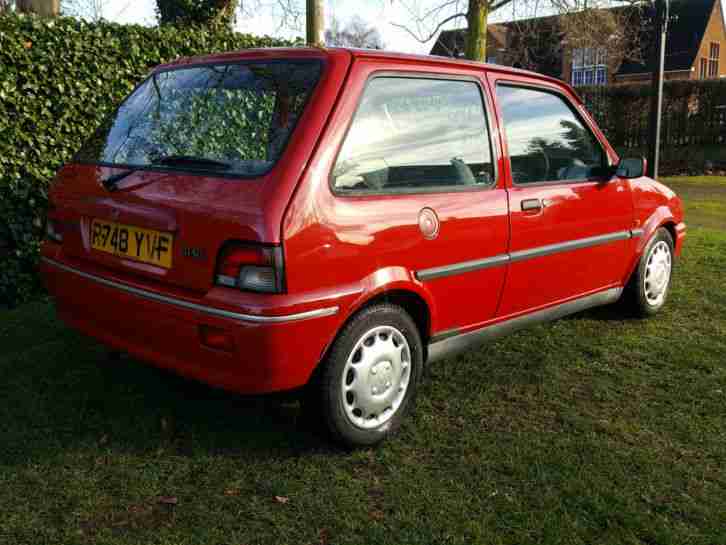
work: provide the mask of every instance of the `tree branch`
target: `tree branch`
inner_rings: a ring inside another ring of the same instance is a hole
[[[497,10],[513,2],[513,0],[500,0],[497,2],[493,2],[490,6],[490,12]]]
[[[404,25],[399,24],[395,23],[390,23],[392,26],[403,29],[411,35],[415,39],[421,43],[425,43],[432,39],[441,29],[445,25],[453,20],[459,18],[466,17],[466,13],[456,13],[442,20],[426,38],[423,38],[412,31]]]

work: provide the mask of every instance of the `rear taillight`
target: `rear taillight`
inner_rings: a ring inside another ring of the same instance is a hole
[[[62,243],[63,239],[63,224],[59,221],[48,217],[46,225],[46,235],[47,239],[57,243]]]
[[[234,288],[242,290],[269,293],[282,293],[284,289],[284,272],[282,254],[282,248],[276,247],[237,243],[230,243],[225,246],[220,254],[218,261],[215,281],[217,285]]]

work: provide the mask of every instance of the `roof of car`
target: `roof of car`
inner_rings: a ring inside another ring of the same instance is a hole
[[[464,66],[476,69],[481,69],[485,68],[489,70],[526,76],[544,80],[559,84],[564,84],[563,81],[546,75],[526,70],[495,64],[491,64],[457,58],[436,56],[437,55],[423,55],[391,52],[387,51],[367,49],[347,49],[357,58],[372,58],[384,60],[393,60],[417,63],[417,64],[446,65],[454,67],[460,67]]]
[[[343,48],[287,47],[285,48],[269,48],[249,49],[232,52],[180,58],[166,64],[157,66],[157,70],[175,67],[180,65],[216,62],[227,62],[255,58],[267,58],[271,59],[289,56],[296,57],[324,58],[329,55],[347,53],[357,59],[369,59],[402,63],[433,66],[441,68],[447,66],[458,68],[466,67],[477,70],[485,69],[502,73],[529,77],[567,87],[577,96],[567,83],[550,76],[526,70],[500,65],[432,55],[422,55],[402,53],[371,49]]]

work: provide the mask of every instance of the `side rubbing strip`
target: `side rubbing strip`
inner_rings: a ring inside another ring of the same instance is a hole
[[[510,260],[508,254],[502,254],[494,257],[478,260],[463,262],[451,265],[425,269],[417,272],[416,276],[419,280],[424,281],[472,271],[504,265]]]
[[[630,231],[621,231],[598,236],[590,237],[524,250],[483,259],[463,262],[416,271],[416,276],[419,280],[424,281],[477,270],[506,265],[511,262],[516,262],[563,252],[596,246],[616,241],[629,239],[643,235],[643,229],[637,229]]]
[[[144,298],[196,311],[208,314],[245,322],[264,323],[276,323],[294,321],[333,315],[337,313],[340,308],[336,306],[324,308],[293,314],[274,316],[267,316],[243,314],[198,304],[140,289],[84,272],[77,269],[47,258],[41,258],[42,261],[58,269],[75,274],[93,282]]]
[[[643,236],[644,234],[644,229],[634,229],[630,231],[632,239],[633,238],[638,238]]]
[[[511,261],[515,262],[538,257],[600,245],[615,241],[628,239],[632,237],[628,230],[609,234],[573,240],[567,242],[554,244],[516,252],[510,254]]]

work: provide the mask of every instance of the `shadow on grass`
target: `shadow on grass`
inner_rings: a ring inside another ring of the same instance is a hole
[[[192,457],[220,455],[256,459],[273,457],[285,459],[313,452],[341,453],[322,432],[322,423],[310,421],[301,409],[298,394],[243,396],[204,385],[123,355],[115,361],[106,348],[76,333],[57,322],[50,306],[39,304],[37,309],[29,308],[27,317],[18,315],[17,326],[7,333],[18,342],[0,353],[0,372],[5,378],[0,384],[0,432],[0,463],[13,464],[42,459],[62,451],[78,450],[100,454],[106,451],[135,454],[161,452],[171,456]],[[543,362],[532,360],[514,372],[509,368],[501,378],[507,382],[539,382]],[[586,319],[621,322],[624,318],[622,309],[613,306],[592,309],[568,318],[575,321]],[[449,365],[441,364],[434,375],[448,372]],[[479,358],[474,349],[462,357]],[[38,328],[20,326],[37,322]]]
[[[625,305],[619,302],[609,305],[591,308],[575,314],[562,318],[565,320],[581,320],[585,319],[606,322],[618,322],[629,321],[638,319],[634,312]]]
[[[322,433],[322,425],[306,418],[300,406],[299,395],[283,394],[260,396],[243,396],[206,386],[124,356],[114,360],[102,346],[69,332],[63,338],[41,345],[23,355],[0,359],[0,370],[6,377],[5,385],[0,387],[0,397],[7,398],[0,407],[0,464],[24,463],[66,449],[95,447],[100,450],[135,453],[160,451],[173,456],[191,456],[223,454],[230,456],[287,458],[314,451],[338,452]]]

